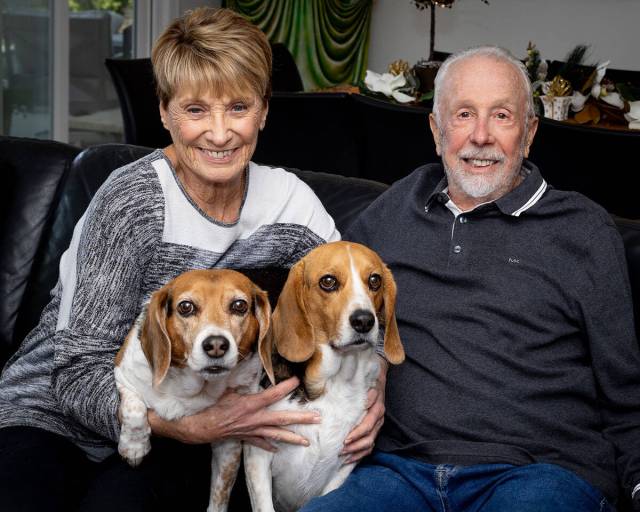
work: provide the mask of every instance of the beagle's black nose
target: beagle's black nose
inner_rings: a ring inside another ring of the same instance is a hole
[[[215,358],[219,358],[225,355],[229,347],[229,342],[227,338],[223,336],[215,335],[214,336],[210,336],[205,339],[202,344],[202,347],[209,357]]]
[[[349,322],[355,331],[361,334],[365,334],[369,332],[373,327],[375,323],[375,318],[373,314],[368,310],[358,309],[351,314],[349,318]]]

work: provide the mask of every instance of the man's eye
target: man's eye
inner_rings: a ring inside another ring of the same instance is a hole
[[[336,290],[338,286],[338,282],[335,276],[329,275],[325,275],[320,278],[319,282],[319,286],[325,291],[332,291]]]
[[[195,311],[195,306],[191,301],[185,300],[186,301],[181,301],[177,306],[177,310],[180,315],[186,317],[192,315]]]
[[[232,313],[240,314],[241,315],[245,314],[248,310],[248,304],[245,300],[239,299],[233,301],[230,306],[230,309]]]
[[[463,111],[458,114],[458,117],[463,119],[467,119],[471,117],[471,113],[467,111]]]
[[[508,119],[508,115],[506,113],[500,112],[496,114],[496,117],[501,120],[505,120]]]

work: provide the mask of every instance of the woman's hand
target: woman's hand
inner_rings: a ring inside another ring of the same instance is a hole
[[[350,432],[345,441],[345,445],[341,453],[346,456],[344,463],[348,463],[357,462],[372,452],[376,438],[384,422],[385,407],[384,403],[385,399],[385,391],[387,368],[387,362],[381,358],[380,371],[374,387],[369,390],[367,399],[367,412],[361,422]]]
[[[240,394],[230,389],[222,395],[218,402],[199,413],[172,421],[162,419],[151,409],[147,415],[153,434],[176,439],[187,444],[209,443],[232,438],[248,442],[266,450],[275,451],[274,441],[308,446],[309,442],[303,437],[284,428],[285,425],[319,423],[321,418],[318,412],[270,411],[267,407],[285,397],[299,385],[299,378],[293,377],[261,392],[253,394]]]

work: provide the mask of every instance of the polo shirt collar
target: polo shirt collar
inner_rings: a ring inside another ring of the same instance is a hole
[[[496,206],[505,214],[517,217],[536,204],[541,198],[548,187],[546,182],[542,177],[538,168],[532,163],[527,160],[523,160],[522,171],[524,178],[520,184],[514,189],[495,201]]]
[[[449,200],[448,194],[446,192],[448,185],[446,175],[444,175],[433,190],[427,199],[425,206],[425,211],[428,212],[434,202],[439,202],[445,205]]]
[[[505,195],[493,202],[502,213],[512,216],[517,217],[536,204],[544,194],[548,187],[547,183],[542,177],[538,168],[534,164],[527,160],[523,160],[522,169],[524,178],[520,184],[514,189]],[[428,212],[434,200],[445,204],[450,200],[446,192],[448,185],[445,175],[436,186],[428,198],[426,204],[425,208]]]

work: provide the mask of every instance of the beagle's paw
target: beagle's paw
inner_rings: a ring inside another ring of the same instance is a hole
[[[133,467],[138,466],[149,452],[151,448],[151,444],[148,435],[144,438],[123,440],[122,433],[120,439],[118,446],[118,453]]]

